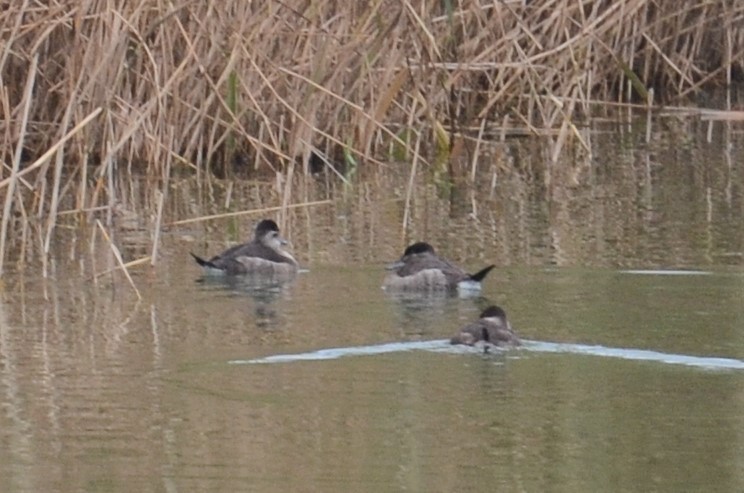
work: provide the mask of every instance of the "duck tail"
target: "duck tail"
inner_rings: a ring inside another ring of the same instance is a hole
[[[208,260],[206,260],[190,252],[191,255],[200,266],[204,267],[217,268],[214,263]]]
[[[487,328],[486,327],[482,327],[482,331],[481,336],[482,336],[482,340],[486,342],[490,342],[490,333],[489,333]]]
[[[489,352],[490,346],[490,335],[486,327],[482,327],[481,332],[482,330],[481,335],[484,342],[485,342],[484,347],[484,354]]]
[[[496,266],[492,264],[477,272],[476,273],[469,276],[469,280],[471,280],[477,282],[481,282],[486,276],[486,275]]]

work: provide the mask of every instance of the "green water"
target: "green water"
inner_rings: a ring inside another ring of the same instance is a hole
[[[255,291],[240,285],[203,282],[187,252],[212,253],[226,246],[232,233],[222,222],[166,229],[158,266],[131,269],[141,301],[122,275],[94,275],[113,265],[108,247],[75,257],[80,245],[61,241],[50,279],[42,279],[34,264],[6,276],[0,304],[0,489],[4,492],[71,491],[569,491],[742,491],[744,480],[744,372],[584,354],[519,351],[508,353],[405,351],[322,360],[243,365],[229,362],[319,350],[446,339],[492,302],[505,307],[519,335],[529,340],[651,350],[674,355],[744,359],[744,272],[742,268],[742,169],[728,157],[740,150],[737,144],[724,148],[699,142],[683,150],[665,140],[650,150],[610,141],[597,143],[596,156],[577,171],[579,184],[557,189],[525,168],[541,155],[515,149],[519,172],[499,172],[494,189],[485,165],[482,180],[459,195],[445,194],[422,181],[411,198],[410,225],[402,237],[401,219],[405,208],[405,175],[370,181],[351,191],[327,186],[320,180],[299,184],[304,200],[333,199],[333,205],[290,213],[285,230],[307,271],[281,289]],[[407,240],[429,239],[441,252],[474,271],[491,262],[498,265],[486,280],[480,297],[399,300],[380,290],[385,262],[394,260]],[[172,190],[168,214],[176,219],[214,212],[188,209],[188,184]],[[144,254],[123,229],[116,236],[128,261]],[[622,272],[628,269],[688,269],[706,274],[665,275]],[[238,233],[245,236],[255,219],[245,218]],[[246,209],[258,195],[244,195]]]

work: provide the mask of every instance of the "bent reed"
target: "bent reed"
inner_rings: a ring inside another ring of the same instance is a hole
[[[36,3],[23,0],[5,3],[0,16],[4,40],[0,52],[0,110],[2,114],[0,188],[3,212],[0,240],[0,273],[8,242],[32,237],[47,256],[64,199],[67,207],[92,215],[115,204],[113,188],[123,169],[156,179],[163,195],[157,211],[158,225],[171,173],[197,172],[198,176],[269,173],[291,178],[296,165],[306,173],[325,166],[345,181],[360,163],[381,168],[394,158],[446,167],[457,139],[490,140],[513,134],[561,133],[561,142],[576,122],[618,105],[682,104],[685,98],[711,86],[730,84],[744,72],[744,3],[721,0],[684,2],[633,0],[458,1],[422,0],[351,2],[308,0],[297,2],[270,0],[205,2],[148,0],[124,0]],[[35,217],[40,221],[29,228],[28,220]]]

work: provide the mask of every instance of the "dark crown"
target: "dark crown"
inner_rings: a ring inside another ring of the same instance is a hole
[[[480,318],[495,318],[506,319],[506,314],[504,310],[500,307],[495,305],[492,305],[487,308],[481,313]]]
[[[268,233],[273,231],[275,232],[279,232],[279,229],[275,221],[268,219],[264,219],[258,223],[256,227],[255,232],[256,237],[261,237]]]
[[[429,244],[425,242],[418,242],[413,244],[412,244],[406,248],[404,252],[404,256],[429,252],[430,253],[434,253],[433,247]]]

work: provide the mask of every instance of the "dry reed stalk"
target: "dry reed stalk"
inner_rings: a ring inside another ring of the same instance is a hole
[[[411,216],[411,204],[417,171],[417,167],[419,152],[421,141],[421,136],[417,135],[416,143],[412,159],[411,170],[409,177],[404,206],[404,213],[401,228],[402,239],[405,244],[407,230],[409,219]]]
[[[62,181],[62,174],[64,161],[65,157],[64,148],[60,147],[59,151],[56,155],[53,177],[52,191],[49,210],[47,216],[47,223],[46,234],[44,239],[42,260],[43,262],[43,276],[47,278],[47,261],[50,251],[50,247],[53,233],[57,223],[57,212],[59,211],[60,189]],[[75,90],[63,116],[61,130],[64,131],[69,127],[72,115],[73,105],[76,100]]]
[[[134,260],[121,264],[120,262],[117,266],[95,274],[92,278],[95,280],[105,275],[114,273],[120,270],[126,271],[130,268],[149,263],[151,262],[151,257],[144,257]]]
[[[700,118],[704,121],[744,121],[744,111],[726,110],[720,110],[700,109],[699,112]]]
[[[4,125],[0,151],[5,162],[14,162],[19,148],[35,162],[30,167],[3,168],[0,189],[15,183],[5,198],[4,229],[17,223],[9,219],[13,204],[28,201],[46,226],[37,243],[50,253],[61,209],[94,210],[107,205],[109,217],[117,196],[115,174],[123,168],[163,179],[167,153],[177,171],[195,171],[200,177],[238,172],[308,173],[307,158],[313,148],[328,156],[344,155],[363,166],[387,167],[392,147],[428,166],[441,165],[437,145],[445,128],[449,142],[455,137],[488,139],[493,122],[503,122],[499,135],[558,135],[553,155],[564,152],[566,138],[577,134],[574,123],[593,112],[607,115],[636,108],[639,99],[644,111],[685,97],[720,82],[730,83],[734,73],[744,70],[743,3],[720,0],[701,2],[660,2],[649,0],[446,2],[435,0],[376,1],[367,3],[312,0],[297,5],[271,0],[208,2],[184,1],[174,5],[151,1],[59,3],[40,9],[27,0],[7,3],[0,20],[7,27],[0,55]],[[25,89],[34,56],[37,60],[33,103],[26,109]],[[105,108],[105,117],[61,139],[59,133],[77,127],[99,108]],[[32,170],[40,170],[35,184],[23,177]],[[648,90],[655,89],[655,101],[649,105]],[[332,163],[331,168],[345,178],[344,170]],[[7,248],[0,240],[0,257],[5,257]],[[50,167],[51,148],[57,159]],[[87,163],[98,165],[89,173]]]
[[[79,208],[60,211],[58,211],[57,216],[76,215],[82,213],[87,213],[103,211],[108,209],[108,206],[98,206],[100,207],[83,208]]]
[[[293,181],[294,171],[295,166],[293,161],[291,162],[288,169],[283,190],[281,190],[281,205],[279,211],[279,219],[280,227],[284,230],[287,220],[287,213],[290,200],[293,195],[291,189]]]
[[[142,297],[133,280],[130,274],[127,266],[131,264],[125,264],[119,250],[113,242],[100,220],[96,220],[96,224],[107,242],[108,242],[112,252],[121,270],[122,270],[131,286],[141,301]],[[149,258],[141,259],[134,264],[135,265],[146,262]]]
[[[162,224],[163,211],[166,199],[168,195],[168,190],[170,182],[170,176],[172,161],[171,155],[169,152],[166,159],[166,167],[162,183],[162,191],[158,190],[156,194],[157,196],[157,209],[156,218],[154,226],[153,243],[151,257],[151,265],[155,266],[158,256],[158,250]]]
[[[170,226],[181,225],[210,220],[227,218],[245,215],[261,214],[299,208],[304,208],[322,205],[330,204],[334,202],[333,200],[321,200],[317,201],[307,202],[296,204],[288,204],[285,206],[270,207],[258,209],[210,215],[174,221],[168,224]]]
[[[0,181],[0,190],[14,181],[47,163],[47,160],[61,147],[85,127],[92,120],[102,112],[102,108],[97,108],[84,118],[72,129],[56,142],[31,164],[25,167],[23,170],[11,175],[10,177]]]
[[[476,144],[475,149],[473,153],[471,164],[471,170],[470,181],[475,182],[476,175],[477,171],[477,164],[479,160],[480,154],[480,148],[483,141],[483,136],[485,129],[486,124],[486,120],[482,118],[481,123],[476,140]]]
[[[335,99],[339,100],[356,111],[362,116],[375,124],[374,119],[364,111],[364,109],[341,96],[327,91],[326,89],[301,75],[280,67],[280,71],[299,78],[310,85],[323,92],[325,92]],[[399,137],[384,127],[380,127],[381,131],[386,134],[394,141],[406,147],[406,144]],[[305,124],[309,124],[303,116],[293,110],[292,106],[288,104],[281,98],[277,96],[279,101],[284,103],[290,111],[294,113],[298,120]],[[323,132],[319,132],[320,134],[338,145],[343,146],[344,143],[332,135]],[[385,163],[373,158],[368,158],[374,163],[380,165],[385,165]],[[359,152],[360,158],[364,154]]]
[[[17,180],[21,174],[19,171],[23,147],[32,100],[32,96],[37,74],[38,56],[33,57],[27,76],[26,85],[24,93],[24,102],[19,135],[11,170],[11,176],[2,182],[0,182],[0,189],[7,180],[8,188],[6,192],[2,221],[0,228],[0,277],[2,274],[4,265],[6,238],[8,231],[8,227],[13,200],[15,196],[15,185]]]
[[[158,248],[161,231],[162,217],[166,194],[166,192],[156,191],[157,199],[158,199],[156,220],[154,230],[151,254],[150,258],[152,266],[155,266],[158,256]]]

